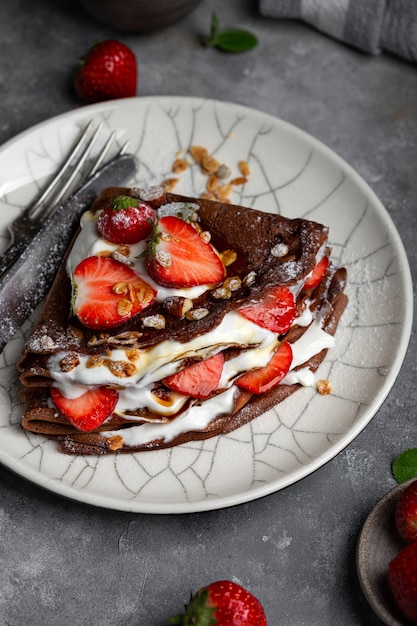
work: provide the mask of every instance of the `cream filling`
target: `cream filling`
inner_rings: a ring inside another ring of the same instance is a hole
[[[237,388],[232,382],[237,374],[247,370],[247,353],[243,354],[225,363],[219,387],[226,387],[225,391],[203,402],[189,406],[186,410],[173,420],[163,424],[154,424],[148,423],[131,427],[123,430],[123,438],[126,445],[131,446],[138,446],[148,444],[155,440],[161,440],[168,443],[178,436],[191,430],[197,431],[206,429],[214,418],[230,414],[234,406],[234,398]],[[293,358],[289,372],[280,384],[292,384],[299,383],[305,386],[315,386],[315,375],[306,367],[294,372],[294,368],[303,364],[323,349],[332,347],[334,343],[334,338],[323,330],[318,322],[314,322],[307,330],[301,338],[292,345],[293,351]],[[260,363],[266,364],[273,350],[272,345],[249,350],[252,360],[252,367],[259,367],[261,364],[253,365],[258,356]],[[115,430],[102,433],[104,437],[120,435],[120,431]],[[317,352],[312,353],[313,348],[309,347],[310,342]],[[301,341],[306,335],[310,335],[305,341]],[[123,399],[123,390],[120,395]]]

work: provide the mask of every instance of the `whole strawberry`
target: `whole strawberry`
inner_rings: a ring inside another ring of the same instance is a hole
[[[132,50],[124,44],[116,40],[106,40],[97,43],[89,50],[76,74],[74,82],[76,91],[80,99],[88,103],[135,96],[137,88],[137,78],[138,72],[136,58]]]
[[[171,618],[167,624],[178,624],[184,626],[267,626],[265,612],[259,600],[243,587],[231,581],[223,580],[214,582],[201,589],[191,597],[190,601],[185,607],[185,613]]]
[[[388,570],[388,579],[390,588],[394,599],[397,605],[404,615],[413,622],[417,624],[417,541],[408,545],[389,563]]]
[[[113,243],[120,244],[124,243],[130,245],[137,243],[147,237],[151,232],[153,228],[153,224],[156,220],[156,213],[150,206],[134,198],[127,196],[117,196],[109,205],[104,208],[98,219],[97,226],[98,230],[102,237]]]
[[[417,541],[417,479],[407,486],[401,494],[397,502],[395,520],[397,529],[401,537],[408,543]]]

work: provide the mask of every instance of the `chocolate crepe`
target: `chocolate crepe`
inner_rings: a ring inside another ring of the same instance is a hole
[[[183,343],[208,332],[219,324],[227,312],[240,308],[247,302],[261,299],[264,292],[276,285],[291,286],[304,279],[315,267],[318,252],[327,244],[328,228],[310,220],[292,219],[239,206],[167,194],[167,202],[183,202],[199,204],[199,223],[202,229],[210,232],[213,245],[220,253],[230,250],[236,253],[236,260],[227,268],[227,275],[243,277],[254,271],[256,278],[253,284],[243,285],[227,299],[220,300],[210,297],[210,293],[203,294],[195,306],[204,306],[210,312],[203,319],[190,321],[167,315],[162,303],[155,303],[131,320],[111,331],[101,334],[83,327],[75,317],[69,317],[71,294],[71,283],[67,274],[64,260],[18,364],[28,403],[22,423],[24,429],[59,439],[61,451],[72,454],[103,454],[112,452],[108,437],[104,437],[100,432],[118,430],[123,437],[123,429],[141,423],[140,418],[135,422],[114,414],[104,422],[97,432],[84,433],[77,430],[48,403],[49,388],[53,382],[48,367],[48,358],[53,354],[61,351],[85,354],[99,354],[116,347],[142,348],[156,344],[166,339],[172,339]],[[161,439],[142,446],[130,447],[123,444],[117,451],[128,452],[169,447],[193,440],[199,440],[229,432],[248,422],[276,404],[298,389],[300,385],[280,385],[266,394],[254,395],[242,390],[236,393],[233,412],[213,419],[204,431],[188,431],[168,442]],[[346,272],[344,268],[336,268],[330,263],[325,277],[314,290],[300,295],[297,305],[301,309],[305,298],[309,297],[311,313],[323,316],[323,329],[330,334],[334,334],[347,301],[343,292],[346,284]],[[136,189],[110,188],[103,191],[91,209],[99,210],[112,198],[120,194],[136,196]],[[162,313],[166,318],[166,327],[160,330],[142,327],[142,317]],[[306,331],[306,327],[294,326],[284,338],[291,343]],[[325,349],[308,363],[312,371],[316,370],[326,354]],[[273,254],[280,243],[285,251],[285,256]],[[330,249],[326,248],[326,254],[330,256]]]

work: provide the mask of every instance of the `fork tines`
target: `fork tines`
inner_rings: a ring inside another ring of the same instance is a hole
[[[94,148],[99,148],[99,138],[103,129],[104,124],[100,121],[94,130],[94,120],[91,120],[82,133],[77,142],[53,179],[37,200],[30,208],[28,216],[31,221],[39,219],[45,220],[54,212],[54,208],[70,191],[78,179],[85,179],[95,173],[104,162],[116,136],[116,131],[111,132],[104,144],[100,146],[98,155],[91,159]]]

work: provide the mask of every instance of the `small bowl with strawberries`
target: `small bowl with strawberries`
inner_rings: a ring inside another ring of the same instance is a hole
[[[410,626],[417,623],[417,473],[409,472],[415,462],[417,468],[417,447],[400,454],[393,465],[393,474],[401,484],[388,492],[374,507],[362,527],[357,548],[357,568],[360,584],[368,603],[382,621],[388,626]]]

